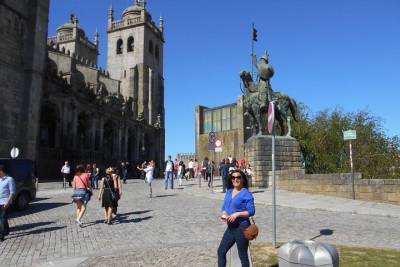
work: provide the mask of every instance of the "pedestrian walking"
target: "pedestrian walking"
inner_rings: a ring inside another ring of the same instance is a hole
[[[177,175],[179,183],[179,186],[182,186],[182,177],[184,176],[185,172],[185,166],[183,162],[184,161],[180,161],[178,167]]]
[[[174,184],[173,178],[174,164],[172,160],[171,161],[171,157],[169,154],[168,159],[165,163],[165,179],[164,183],[165,185],[165,189],[166,191],[169,185],[170,189],[173,189],[174,187],[173,182]]]
[[[126,182],[128,175],[128,167],[125,162],[122,162],[121,165],[121,169],[123,181],[124,184],[126,184]]]
[[[117,168],[112,168],[112,174],[113,178],[115,181],[114,187],[115,191],[115,202],[112,212],[115,216],[117,216],[118,202],[120,199],[122,195],[122,187],[121,178],[120,176]]]
[[[229,161],[229,160],[227,157],[223,162],[220,167],[220,170],[222,182],[223,187],[222,192],[224,193],[226,192],[227,184],[228,180],[227,182],[229,171],[230,166]]]
[[[189,174],[189,178],[194,178],[194,164],[193,159],[190,159],[189,164],[188,162]]]
[[[93,187],[92,174],[92,168],[91,164],[87,164],[85,169],[85,173],[89,176],[89,181],[92,187]]]
[[[236,243],[240,260],[242,266],[247,267],[249,266],[248,250],[249,242],[245,237],[243,232],[250,224],[249,217],[254,216],[255,212],[254,199],[252,194],[248,190],[248,182],[245,174],[241,170],[236,170],[228,176],[228,188],[221,210],[222,214],[221,219],[227,222],[227,228],[224,233],[218,249],[218,267],[226,267],[226,255],[230,248]]]
[[[209,162],[208,157],[205,157],[204,160],[203,159],[201,166],[202,164],[202,172],[203,180],[206,181],[207,181],[207,177],[206,173],[207,173],[206,171],[209,164]]]
[[[99,189],[98,181],[99,179],[99,169],[96,164],[97,163],[93,163],[92,168],[92,176],[91,174],[92,178],[91,180],[92,182],[92,188],[97,189]]]
[[[84,225],[81,220],[87,208],[87,204],[89,201],[92,194],[92,188],[89,181],[89,175],[85,171],[83,165],[78,165],[76,168],[75,173],[72,184],[74,191],[72,196],[73,200],[76,204],[76,223],[80,226]]]
[[[194,161],[193,165],[194,173],[194,178],[198,178],[199,172],[199,164],[197,158],[195,158]]]
[[[145,172],[145,183],[148,184],[149,188],[149,197],[152,198],[152,182],[154,178],[154,172],[155,164],[154,160],[151,160],[149,163],[144,169],[137,167],[139,170]]]
[[[70,162],[66,161],[65,162],[61,169],[61,173],[63,178],[63,188],[67,187],[66,186],[66,182],[68,182],[70,188],[72,186],[70,178],[70,168],[69,163]]]
[[[15,182],[13,178],[7,175],[7,171],[5,165],[0,164],[0,242],[4,241],[5,236],[9,235],[9,225],[7,215],[7,211],[11,204],[15,196],[16,190]]]
[[[177,158],[175,158],[174,162],[174,166],[173,177],[175,179],[179,178],[177,176],[178,166],[179,168],[179,163],[180,163]]]
[[[100,186],[100,189],[98,198],[101,202],[104,209],[104,223],[111,225],[113,207],[114,208],[116,204],[116,197],[115,186],[117,183],[113,174],[114,170],[110,167],[106,169],[106,176],[102,178]]]
[[[208,185],[209,189],[211,186],[212,181],[213,183],[212,179],[213,181],[212,177],[212,173],[214,168],[214,161],[208,161],[208,164],[206,168],[206,180],[208,181]]]
[[[147,161],[145,161],[140,165],[141,166],[137,165],[137,169],[139,170],[139,178],[145,180],[145,177],[146,173],[142,170],[146,168],[148,164]]]

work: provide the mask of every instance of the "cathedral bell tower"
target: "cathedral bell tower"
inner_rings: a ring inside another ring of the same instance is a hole
[[[132,107],[133,115],[135,119],[139,116],[144,118],[147,124],[153,125],[161,119],[162,127],[164,123],[164,89],[163,66],[163,50],[164,38],[163,36],[164,24],[161,17],[159,27],[152,21],[152,17],[146,9],[146,0],[136,0],[133,5],[126,8],[123,12],[120,20],[114,20],[114,11],[111,6],[108,13],[108,21],[107,32],[108,36],[107,67],[110,77],[121,81],[120,92],[125,98],[133,98]]]

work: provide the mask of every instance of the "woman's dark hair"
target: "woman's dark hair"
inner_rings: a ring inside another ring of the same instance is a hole
[[[247,189],[248,189],[248,182],[247,177],[244,172],[243,172],[240,170],[234,170],[228,174],[227,181],[227,187],[228,189],[232,189],[233,188],[232,179],[232,174],[236,173],[240,173],[242,181],[243,181],[243,187]]]
[[[78,164],[80,165],[77,165],[75,169],[75,173],[84,173],[85,171],[85,169],[83,165],[82,164]]]

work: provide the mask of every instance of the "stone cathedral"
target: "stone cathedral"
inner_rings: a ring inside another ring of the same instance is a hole
[[[141,161],[154,159],[159,167],[164,160],[165,135],[164,122],[163,33],[164,28],[162,16],[156,25],[146,7],[146,1],[137,0],[123,11],[120,19],[115,19],[114,9],[110,7],[104,18],[108,20],[107,29],[107,65],[105,69],[98,68],[99,42],[99,34],[89,37],[79,25],[78,17],[72,14],[63,25],[59,26],[54,36],[47,37],[49,4],[49,0],[2,0],[0,4],[0,95],[2,101],[0,108],[0,157],[9,157],[10,150],[14,145],[20,149],[21,157],[35,160],[39,178],[58,178],[61,165],[67,159],[74,165],[80,163],[86,164],[95,162],[102,167],[108,164],[116,164],[121,161],[128,161],[134,166]]]

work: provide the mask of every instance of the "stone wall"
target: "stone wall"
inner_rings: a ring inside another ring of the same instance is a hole
[[[351,173],[331,174],[304,174],[304,170],[300,170],[296,171],[293,170],[289,171],[276,171],[277,187],[280,189],[311,194],[316,194],[347,198],[353,198],[351,176]],[[383,202],[400,205],[400,179],[361,179],[362,177],[361,173],[355,173],[355,198],[359,200],[363,200]]]
[[[9,157],[10,150],[12,146],[17,146],[20,150],[20,157],[34,159],[36,155],[36,145],[39,114],[40,99],[42,94],[43,80],[42,74],[45,68],[47,24],[48,20],[49,0],[37,1],[22,1],[2,0],[0,5],[0,95],[2,102],[0,109],[0,120],[2,124],[0,131],[0,157]]]

